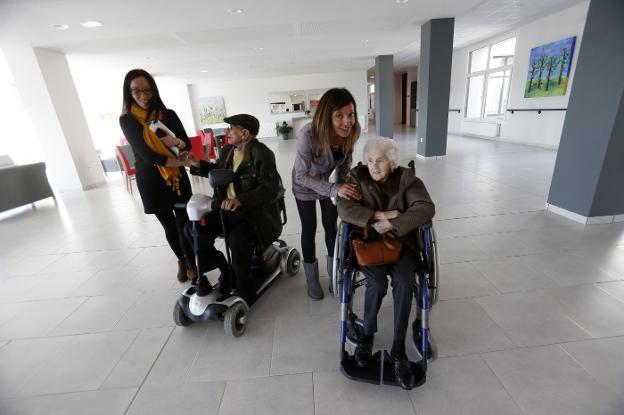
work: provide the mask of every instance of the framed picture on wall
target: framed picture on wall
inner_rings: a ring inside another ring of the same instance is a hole
[[[223,96],[213,96],[211,97],[203,97],[199,99],[199,109],[200,123],[204,126],[218,123],[222,123],[226,115],[226,113]]]
[[[553,42],[533,48],[530,54],[527,78],[524,97],[529,98],[556,96],[564,96],[567,92],[567,88],[576,37],[575,36]]]

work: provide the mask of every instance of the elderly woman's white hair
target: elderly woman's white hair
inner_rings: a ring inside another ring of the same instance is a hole
[[[396,169],[398,165],[398,161],[399,157],[398,152],[398,148],[392,139],[382,137],[378,137],[371,140],[366,143],[363,150],[363,160],[366,165],[368,158],[369,152],[374,149],[378,149],[382,150],[390,162],[392,170]]]

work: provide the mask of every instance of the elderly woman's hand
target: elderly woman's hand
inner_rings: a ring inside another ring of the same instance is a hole
[[[385,219],[390,220],[395,218],[399,216],[400,212],[397,210],[393,210],[389,211],[375,211],[375,212],[372,218],[375,221],[379,221]]]
[[[375,230],[375,231],[381,235],[382,235],[393,230],[393,226],[387,219],[383,219],[373,223],[372,226]]]
[[[338,195],[340,197],[349,200],[357,200],[361,199],[361,193],[357,190],[357,186],[354,184],[339,184]]]

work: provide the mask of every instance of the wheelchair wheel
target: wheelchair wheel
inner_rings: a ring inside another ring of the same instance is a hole
[[[335,298],[340,302],[340,297],[343,274],[345,265],[346,245],[347,242],[343,240],[348,236],[348,226],[345,222],[340,222],[337,232],[334,249],[332,272],[332,287]]]
[[[295,249],[291,249],[288,254],[286,264],[286,272],[290,277],[295,276],[298,272],[300,268],[301,264],[301,257],[299,252]]]
[[[177,326],[188,326],[190,325],[194,322],[186,316],[178,302],[176,302],[174,306],[173,313],[173,317],[174,321]]]
[[[240,337],[244,332],[246,328],[247,320],[247,310],[244,304],[240,302],[237,302],[226,311],[224,318],[224,329],[226,334],[230,335],[234,337]]]

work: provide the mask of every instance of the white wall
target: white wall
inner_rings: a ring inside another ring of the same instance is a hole
[[[209,82],[189,86],[190,94],[194,112],[195,124],[198,130],[201,126],[198,120],[198,102],[200,98],[208,96],[223,96],[227,115],[231,115],[239,113],[249,113],[258,118],[261,124],[259,137],[275,136],[275,123],[285,121],[290,122],[292,117],[303,116],[303,113],[270,115],[269,92],[295,90],[326,89],[334,87],[345,87],[354,95],[358,109],[359,120],[364,131],[367,127],[366,118],[367,111],[366,70],[359,71],[339,72],[277,77],[272,77],[231,81]]]
[[[101,164],[97,156],[84,113],[67,61],[63,53],[47,49],[35,48],[35,52],[57,117],[67,146],[70,152],[83,189],[88,189],[103,184],[105,180]]]
[[[522,26],[515,30],[455,51],[453,57],[449,108],[462,108],[462,114],[449,113],[449,133],[488,136],[496,135],[499,130],[499,140],[522,143],[554,148],[558,147],[561,135],[565,112],[544,112],[539,115],[535,112],[525,112],[507,113],[503,120],[477,122],[464,119],[468,61],[469,52],[483,46],[516,36],[516,48],[507,108],[566,108],[574,78],[574,74],[589,2],[585,1]],[[524,91],[531,48],[571,36],[577,36],[567,93],[566,96],[538,98],[524,98]]]
[[[25,108],[31,116],[35,132],[45,159],[48,176],[53,187],[59,190],[76,190],[82,187],[81,181],[70,151],[64,136],[63,129],[59,120],[36,54],[34,49],[27,45],[3,45],[3,51]]]

